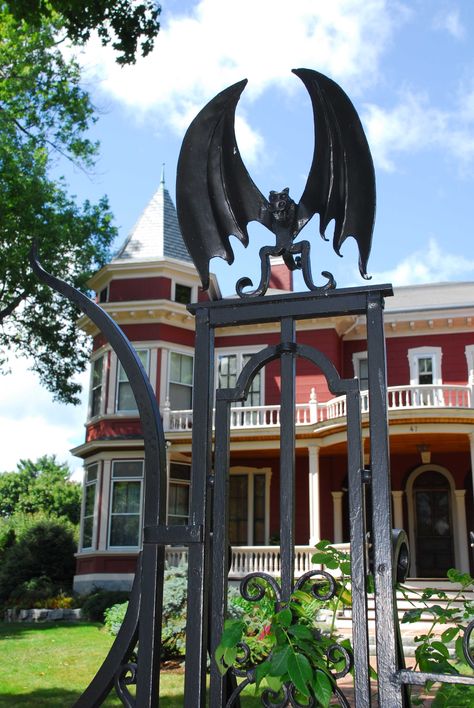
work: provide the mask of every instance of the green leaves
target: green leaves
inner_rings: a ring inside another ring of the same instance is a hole
[[[287,664],[287,670],[291,681],[297,689],[301,693],[305,696],[310,696],[309,684],[311,684],[313,677],[313,671],[310,662],[303,653],[291,652]]]
[[[72,59],[66,59],[57,46],[58,18],[33,25],[18,21],[9,11],[9,7],[19,5],[15,2],[0,4],[0,165],[0,283],[0,350],[31,358],[42,383],[61,401],[77,403],[80,386],[71,379],[86,368],[90,351],[87,339],[76,328],[77,308],[38,282],[29,267],[28,254],[34,237],[38,242],[41,259],[46,269],[86,292],[88,280],[94,271],[108,260],[110,245],[116,234],[107,200],[80,205],[68,194],[65,181],[51,176],[58,168],[58,159],[67,159],[80,169],[89,170],[94,166],[98,146],[87,137],[87,130],[95,121],[93,108],[88,95],[81,87],[79,65]]]

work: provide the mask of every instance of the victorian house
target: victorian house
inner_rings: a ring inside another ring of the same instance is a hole
[[[441,578],[451,566],[468,572],[472,564],[469,533],[474,527],[473,490],[474,432],[474,282],[399,287],[385,304],[393,526],[407,530],[411,548],[410,578],[422,579]],[[123,329],[136,348],[154,388],[163,419],[167,445],[168,523],[187,523],[190,482],[194,346],[194,319],[185,306],[201,298],[220,297],[219,284],[212,276],[209,296],[200,290],[199,279],[182,240],[172,201],[163,181],[116,257],[93,277],[90,284],[102,306]],[[143,442],[133,392],[117,357],[89,319],[83,317],[79,324],[93,339],[89,404],[84,443],[72,452],[84,460],[84,495],[74,588],[81,592],[96,586],[130,588],[141,540],[141,513],[143,498]],[[280,398],[278,362],[265,367],[254,380],[245,405],[233,408],[231,423],[230,531],[233,552],[230,577],[237,578],[253,570],[279,572],[279,426]],[[332,397],[322,373],[307,362],[297,367],[296,455],[296,575],[309,569],[313,546],[322,537],[340,545],[348,541],[345,397]],[[367,424],[367,361],[364,318],[344,317],[302,321],[297,327],[298,341],[314,345],[330,358],[343,377],[358,377],[362,392],[362,418]],[[250,355],[279,338],[270,324],[216,332],[216,386],[231,386]],[[273,262],[271,287],[283,291],[292,289],[291,275],[285,265]],[[185,557],[185,549],[170,547],[167,555],[172,563]],[[368,454],[368,429],[362,428]]]

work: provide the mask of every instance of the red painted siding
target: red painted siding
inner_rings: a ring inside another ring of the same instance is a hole
[[[135,301],[140,300],[171,299],[171,279],[162,277],[142,277],[138,278],[128,278],[112,280],[109,285],[109,291],[108,302],[114,302]]]
[[[129,436],[138,437],[142,435],[140,421],[136,418],[122,418],[118,419],[103,419],[87,425],[86,432],[86,442],[103,439],[109,439],[115,437],[120,437]]]
[[[165,341],[181,345],[193,347],[195,338],[194,332],[189,330],[180,328],[175,326],[157,323],[130,324],[123,325],[122,329],[132,342],[147,341]]]
[[[86,556],[78,557],[76,563],[76,574],[79,575],[94,573],[131,573],[135,572],[137,555],[112,556],[98,556],[88,557]]]

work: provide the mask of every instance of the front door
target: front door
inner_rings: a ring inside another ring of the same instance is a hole
[[[413,485],[416,544],[416,561],[418,577],[434,578],[446,576],[447,571],[455,566],[455,561],[453,549],[453,534],[450,485],[445,476],[438,472],[432,471],[427,471],[418,476]]]

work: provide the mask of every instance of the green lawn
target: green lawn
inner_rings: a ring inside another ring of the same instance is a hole
[[[24,708],[69,708],[75,702],[96,672],[114,639],[104,631],[101,625],[89,623],[54,624],[10,624],[0,622],[0,708],[6,706]],[[183,706],[183,675],[179,673],[163,672],[161,678],[160,704],[166,708],[177,708]],[[251,695],[246,697],[241,703],[246,707],[261,705],[258,699]],[[109,698],[103,706],[123,706],[118,698]]]

